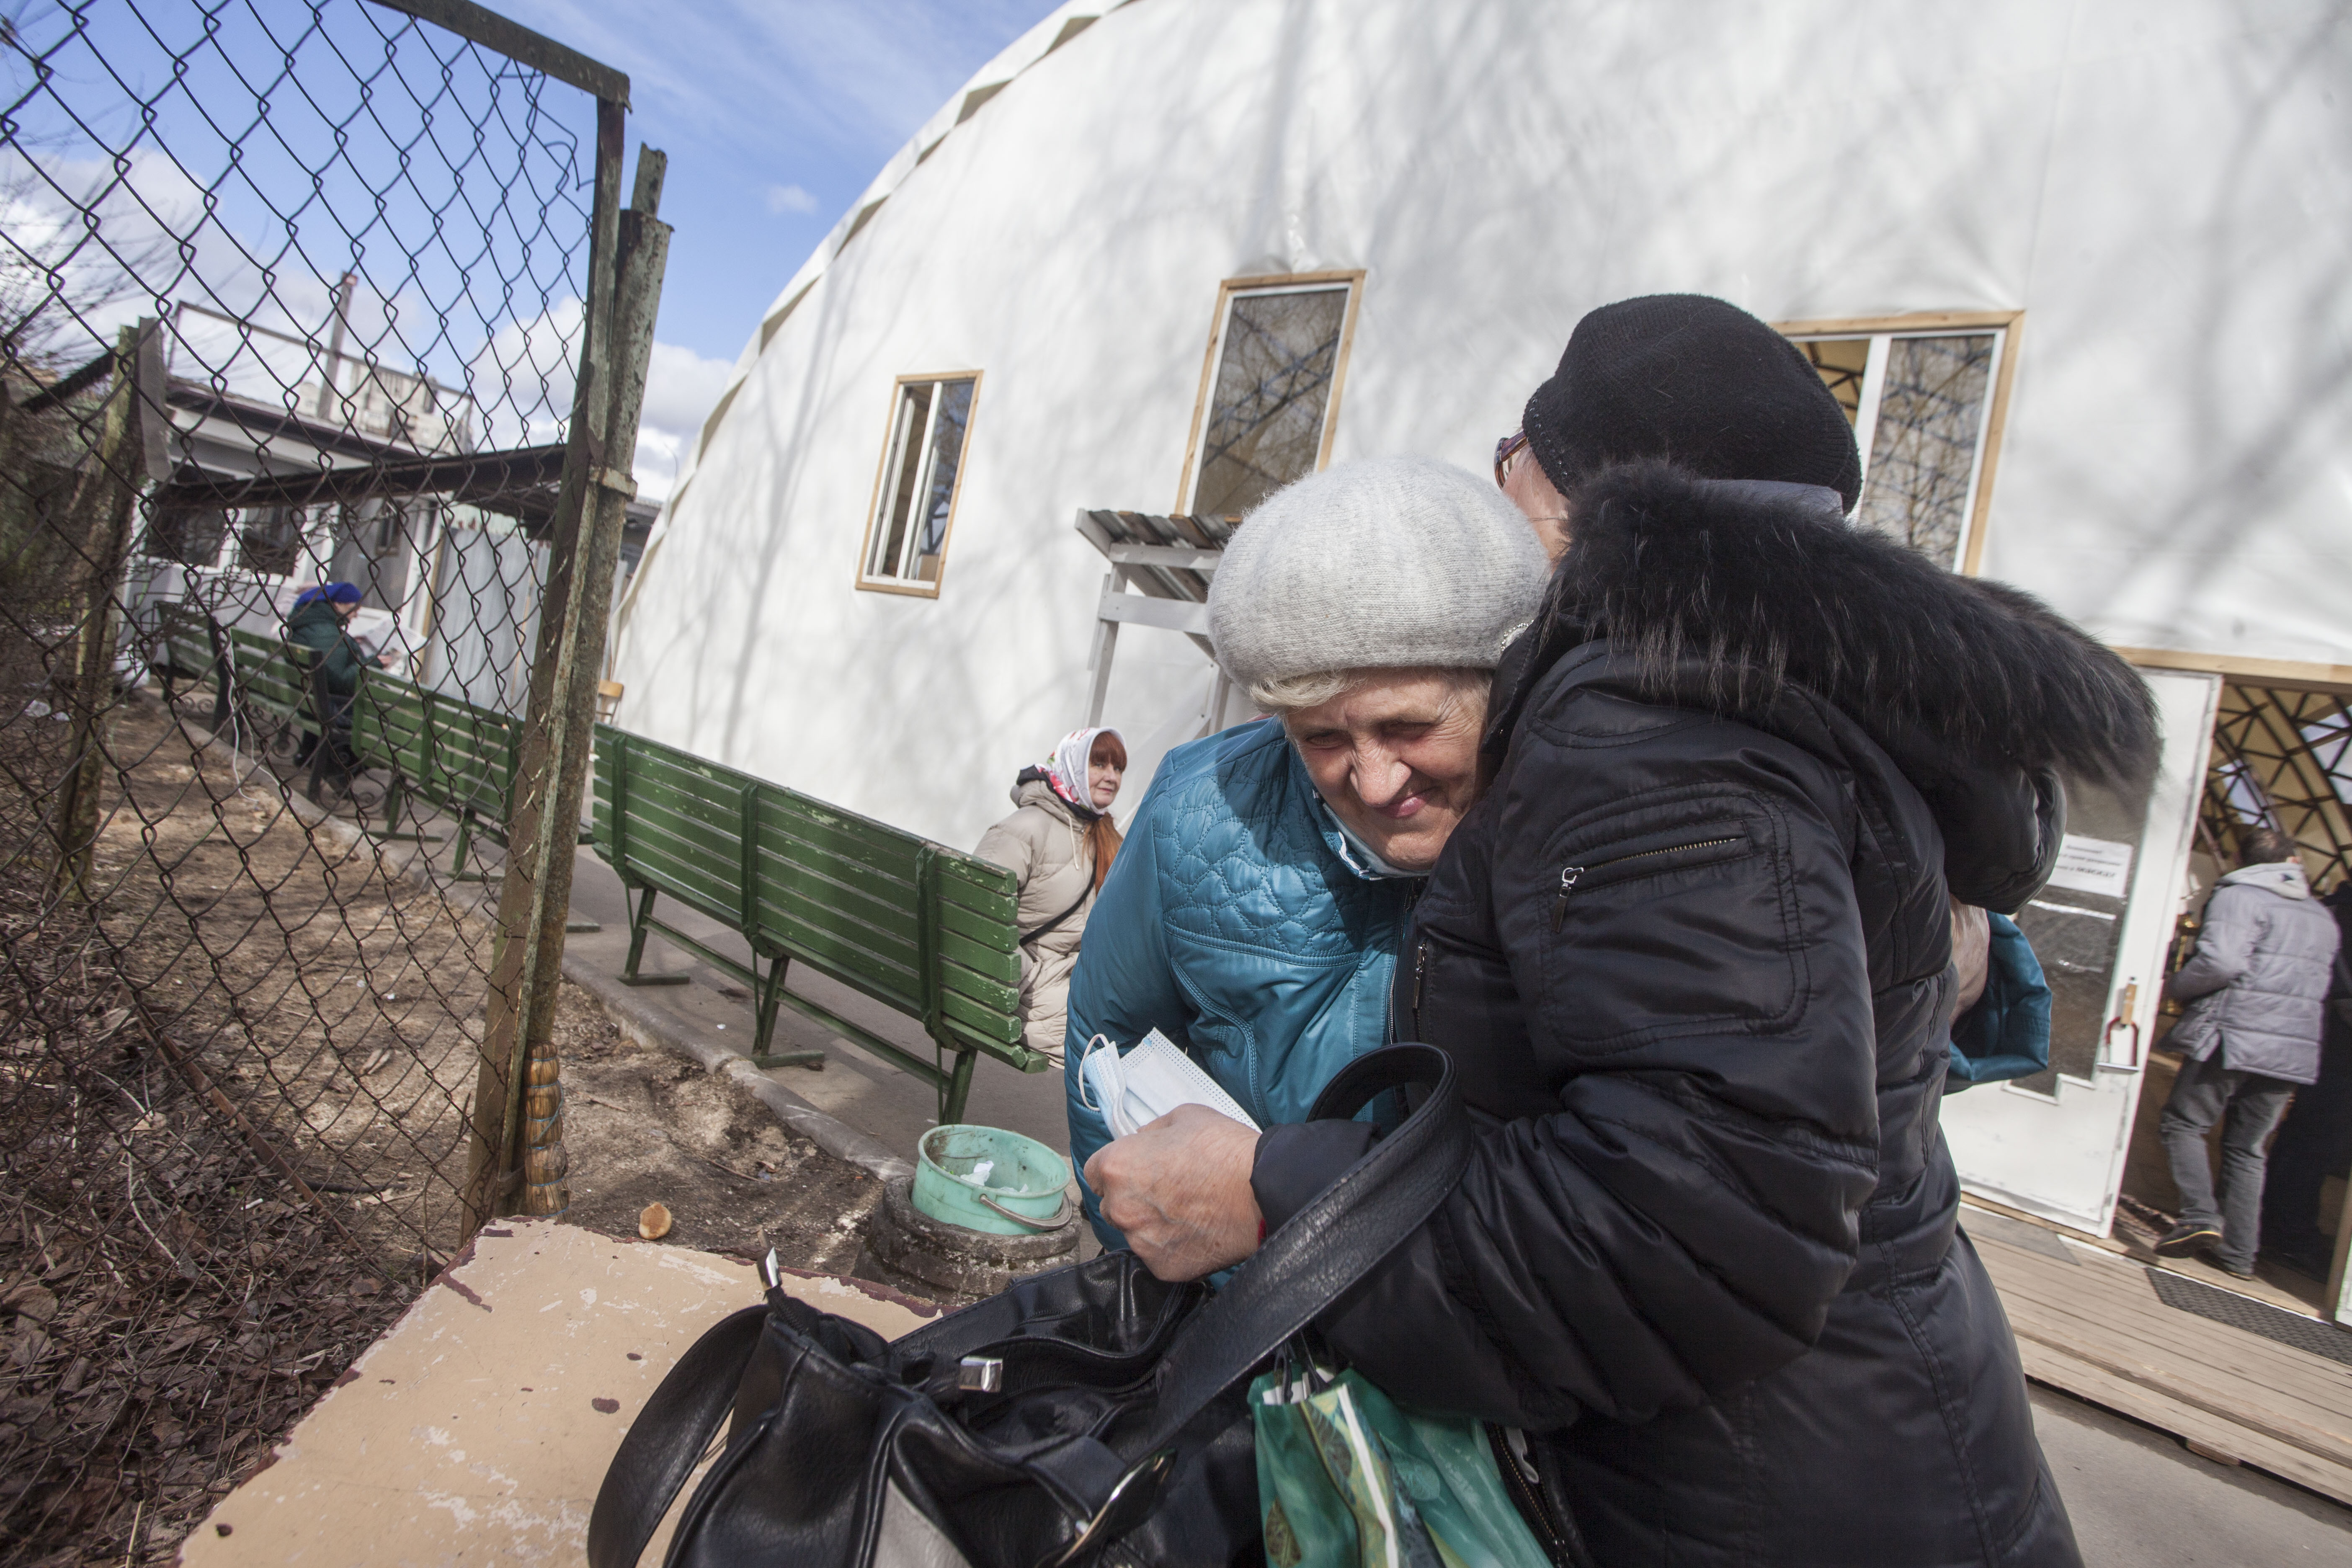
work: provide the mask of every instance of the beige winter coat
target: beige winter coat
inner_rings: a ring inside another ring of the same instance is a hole
[[[1022,946],[1022,1005],[1026,1045],[1062,1060],[1066,992],[1078,953],[1083,927],[1096,900],[1089,887],[1094,870],[1085,826],[1073,809],[1041,779],[1014,786],[1011,798],[1019,809],[990,829],[976,847],[979,857],[1012,870],[1021,886],[1016,921],[1024,932],[1044,926],[1084,898],[1084,903],[1050,931]]]

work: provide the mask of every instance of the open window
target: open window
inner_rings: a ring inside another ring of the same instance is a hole
[[[1866,478],[1855,520],[1913,546],[1947,568],[1974,574],[1982,555],[1983,531],[2021,317],[2017,311],[1788,323],[1780,329],[1803,350],[1853,423]]]
[[[858,588],[935,597],[940,589],[980,374],[973,373],[899,377],[894,388],[890,421],[863,546]]]
[[[1237,519],[1278,488],[1323,467],[1328,458],[1364,273],[1350,271],[1234,279],[1222,283],[1176,508],[1178,513]]]

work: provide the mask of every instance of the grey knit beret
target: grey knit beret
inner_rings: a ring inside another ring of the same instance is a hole
[[[1422,667],[1492,668],[1510,638],[1532,620],[1544,590],[1549,566],[1530,523],[1490,479],[1446,463],[1415,457],[1344,462],[1277,490],[1251,513],[1226,547],[1207,598],[1209,628],[1219,665],[1241,685],[1360,668]]]

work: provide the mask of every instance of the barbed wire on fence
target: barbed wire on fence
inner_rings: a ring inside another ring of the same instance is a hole
[[[453,31],[474,8],[328,0],[34,2],[0,14],[0,1563],[166,1555],[181,1533],[451,1254],[467,1230],[469,1149],[482,1085],[511,1100],[514,1076],[489,1055],[496,919],[454,891],[495,876],[526,766],[533,650],[578,541],[574,382],[617,263],[609,235],[625,80],[546,44],[529,65]]]

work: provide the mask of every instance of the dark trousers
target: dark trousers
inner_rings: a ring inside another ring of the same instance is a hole
[[[2333,1258],[2334,1238],[2320,1228],[2318,1218],[2321,1187],[2326,1177],[2345,1174],[2352,1165],[2352,1028],[2330,1020],[2325,1038],[2318,1082],[2299,1091],[2272,1149],[2263,1198],[2262,1236],[2263,1249],[2283,1254],[2293,1262],[2323,1276]]]
[[[2284,1079],[2226,1068],[2220,1047],[2204,1061],[2185,1061],[2159,1120],[2159,1131],[2180,1196],[2179,1221],[2220,1227],[2224,1240],[2214,1249],[2225,1266],[2242,1271],[2251,1268],[2258,1249],[2266,1160],[2264,1144],[2298,1086]],[[2218,1207],[2206,1140],[2216,1121],[2223,1123],[2221,1189]]]

